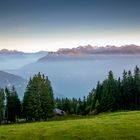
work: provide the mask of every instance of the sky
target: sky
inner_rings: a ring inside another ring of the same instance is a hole
[[[81,45],[88,45],[99,46],[114,45],[119,46],[129,44],[133,44],[140,45],[140,0],[0,0],[0,49],[6,48],[9,49],[15,49],[27,52],[35,52],[40,50],[55,51],[61,48],[70,48],[77,47]]]

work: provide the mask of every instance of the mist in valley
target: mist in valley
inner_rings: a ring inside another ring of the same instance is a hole
[[[27,81],[32,76],[37,73],[40,72],[48,76],[52,84],[52,86],[54,90],[54,95],[57,97],[68,97],[70,98],[75,97],[77,98],[82,97],[87,95],[93,87],[95,87],[98,81],[102,81],[108,75],[108,71],[111,70],[113,71],[116,78],[123,75],[122,74],[124,69],[127,70],[133,70],[136,65],[140,66],[140,55],[92,55],[81,58],[65,60],[65,58],[64,58],[60,60],[53,60],[53,59],[43,62],[38,61],[34,59],[30,59],[31,64],[27,64],[21,67],[20,60],[21,59],[16,60],[14,64],[15,64],[18,69],[14,69],[14,67],[11,67],[11,70],[6,70],[6,71],[25,78]],[[22,60],[24,65],[26,63],[28,58],[24,60]],[[18,62],[20,63],[15,63]]]

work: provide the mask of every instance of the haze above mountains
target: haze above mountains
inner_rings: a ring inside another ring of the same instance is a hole
[[[108,71],[111,69],[115,72],[115,75],[120,76],[124,69],[132,69],[136,65],[140,65],[140,46],[134,45],[127,45],[119,47],[113,46],[100,47],[88,45],[86,46],[80,46],[76,48],[68,49],[69,48],[60,49],[56,52],[52,52],[42,51],[34,53],[27,53],[15,50],[10,50],[4,49],[0,50],[0,87],[8,86],[9,88],[14,84],[21,98],[22,97],[28,81],[31,76],[38,72],[44,73],[45,75],[49,76],[50,81],[51,80],[54,91],[55,96],[64,97],[64,96],[69,97],[81,97],[88,94],[89,90],[93,88],[96,84],[98,80],[103,80],[102,78],[106,76]]]

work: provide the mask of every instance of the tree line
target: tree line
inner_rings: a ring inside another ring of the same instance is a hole
[[[65,111],[70,114],[84,115],[91,114],[96,114],[101,112],[112,111],[131,110],[140,110],[140,70],[138,66],[136,66],[133,73],[129,70],[130,71],[123,71],[123,76],[116,79],[112,71],[109,71],[108,76],[104,81],[100,82],[97,83],[96,88],[93,88],[86,98],[85,96],[83,99],[72,99],[64,98],[60,99],[58,98],[57,97],[55,106]]]
[[[112,71],[109,71],[108,76],[104,81],[97,83],[96,87],[91,90],[87,97],[77,99],[75,98],[70,99],[66,98],[54,98],[53,91],[51,83],[47,77],[40,73],[33,76],[29,81],[22,101],[19,100],[18,95],[14,87],[11,89],[6,88],[4,89],[0,89],[0,122],[10,123],[8,122],[14,123],[19,121],[19,119],[23,118],[27,121],[33,121],[46,120],[54,115],[53,110],[54,108],[58,108],[64,111],[68,114],[85,115],[92,114],[96,114],[102,112],[110,111],[127,110],[140,110],[140,70],[138,66],[136,66],[133,73],[129,70],[123,72],[123,76],[116,79]]]

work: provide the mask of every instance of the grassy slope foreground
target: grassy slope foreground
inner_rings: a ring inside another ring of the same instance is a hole
[[[121,112],[105,114],[102,114],[95,117],[87,117],[79,119],[67,120],[58,121],[40,122],[32,123],[20,124],[10,125],[0,126],[0,140],[95,140],[118,140],[122,139],[131,140],[140,140],[140,111],[135,111],[133,112]]]

